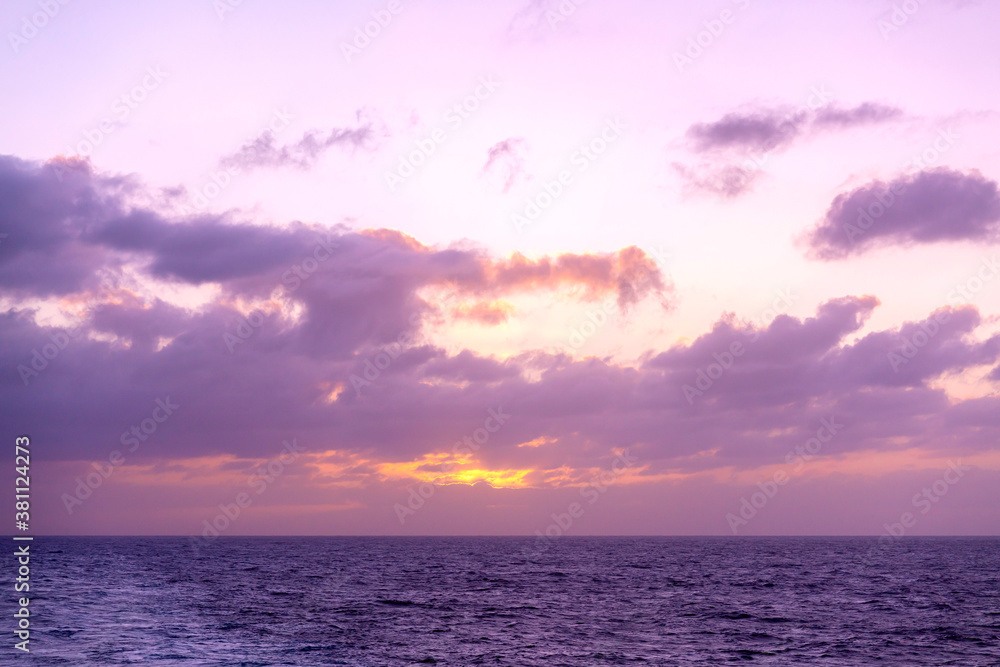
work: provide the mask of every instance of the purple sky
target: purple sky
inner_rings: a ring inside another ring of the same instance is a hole
[[[902,521],[908,534],[1000,534],[1000,172],[997,4],[976,1],[621,3],[559,1],[330,3],[191,0],[173,3],[17,2],[0,9],[8,44],[0,62],[6,96],[0,122],[0,431],[33,437],[33,521],[40,532],[67,534],[202,534],[346,534],[877,534]]]

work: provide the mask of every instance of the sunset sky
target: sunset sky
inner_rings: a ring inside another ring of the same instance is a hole
[[[259,0],[94,3],[14,0],[0,10],[7,43],[0,62],[5,97],[0,117],[0,431],[32,438],[33,520],[40,534],[199,534],[214,523],[219,534],[554,534],[879,534],[909,512],[908,534],[1000,534],[1000,93],[999,4],[975,0],[768,2],[433,1],[265,3]],[[240,503],[239,517],[214,520]]]

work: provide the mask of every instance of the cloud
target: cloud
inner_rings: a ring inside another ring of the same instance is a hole
[[[102,225],[93,227],[81,238],[84,242],[151,258],[146,270],[154,277],[174,279],[197,285],[208,282],[221,282],[257,275],[288,266],[302,255],[316,230],[296,223],[287,228],[232,223],[224,217],[203,216],[180,221],[169,221],[153,211],[138,210],[110,220]]]
[[[501,301],[495,302],[478,302],[471,305],[459,305],[452,309],[451,314],[458,319],[467,319],[480,322],[489,325],[497,325],[507,321],[514,308],[508,303]]]
[[[727,199],[735,198],[751,190],[762,175],[762,170],[731,164],[720,166],[704,164],[693,167],[688,167],[680,163],[673,163],[673,168],[682,178],[685,192],[689,194],[705,193],[720,196]]]
[[[80,160],[59,160],[39,167],[10,156],[0,156],[0,200],[3,204],[2,216],[3,232],[7,235],[0,249],[0,285],[5,291],[22,296],[55,296],[92,288],[99,283],[99,269],[118,263],[114,255],[79,242],[89,226],[108,223],[124,214],[130,185],[123,179],[105,179],[96,184],[88,162]]]
[[[728,114],[717,121],[709,123],[701,123],[691,126],[687,132],[687,136],[693,143],[695,151],[700,152],[719,149],[728,150],[738,149],[765,152],[787,145],[798,136],[806,124],[807,116],[806,112],[797,112],[791,115],[785,115],[776,110],[765,110],[746,114],[736,113]]]
[[[337,454],[314,458],[306,453],[274,480],[256,511],[246,511],[227,533],[245,535],[363,535],[386,534],[437,535],[506,535],[545,530],[553,512],[565,512],[570,496],[579,497],[579,487],[553,486],[513,490],[484,484],[438,484],[424,509],[401,525],[392,509],[395,502],[405,503],[416,484],[410,476],[371,483],[378,472],[365,461]],[[247,478],[266,458],[238,461],[240,471],[225,470],[226,460],[186,459],[172,462],[170,475],[190,480],[183,490],[184,503],[177,503],[178,487],[163,469],[146,472],[137,465],[114,475],[72,517],[66,512],[59,495],[93,470],[84,462],[45,466],[46,475],[35,480],[33,527],[40,534],[189,534],[203,530],[203,521],[219,512],[219,488],[244,489]],[[913,461],[913,469],[886,473],[876,469],[860,475],[816,475],[813,463],[780,490],[780,497],[738,532],[755,535],[877,534],[885,522],[899,519],[901,501],[935,482],[949,466],[946,459]],[[725,514],[739,511],[741,499],[760,491],[757,482],[770,478],[771,471],[761,471],[759,476],[730,481],[703,475],[657,484],[630,484],[627,473],[586,510],[585,518],[572,528],[588,535],[732,535]],[[975,466],[961,477],[961,495],[982,502],[971,512],[966,503],[940,502],[906,534],[981,535],[998,517],[1000,473]],[[965,543],[974,549],[989,549],[989,542],[974,537]],[[864,468],[866,461],[846,460],[845,464]],[[604,471],[596,468],[583,482]],[[640,511],[636,508],[656,508],[660,511]],[[686,558],[682,550],[671,557]]]
[[[524,149],[525,143],[522,138],[514,137],[497,143],[489,149],[486,162],[483,168],[483,174],[496,174],[502,181],[502,192],[507,193],[518,180],[527,180],[524,171]]]
[[[223,216],[174,219],[140,205],[134,184],[81,169],[58,180],[47,166],[6,160],[0,173],[0,192],[26,192],[25,199],[4,196],[3,220],[19,221],[8,239],[12,242],[37,212],[40,228],[60,230],[58,242],[40,234],[30,242],[87,259],[77,269],[99,275],[68,281],[58,292],[81,333],[63,340],[63,327],[49,325],[26,303],[52,286],[47,275],[20,287],[24,300],[0,314],[0,427],[45,441],[48,462],[101,460],[123,447],[122,436],[149,417],[159,398],[180,406],[129,458],[140,477],[167,463],[213,457],[235,463],[273,456],[281,440],[294,437],[316,458],[300,483],[327,486],[331,475],[345,474],[359,490],[352,498],[380,499],[378,469],[420,461],[434,466],[446,460],[456,441],[480,428],[490,408],[512,416],[467,465],[486,471],[515,471],[506,478],[537,489],[588,479],[628,446],[642,461],[638,482],[722,470],[750,470],[775,463],[814,433],[821,418],[835,417],[846,429],[823,455],[944,449],[957,455],[991,450],[1000,435],[1000,398],[954,398],[938,385],[941,377],[971,369],[993,369],[1000,360],[1000,336],[981,335],[982,318],[974,307],[946,308],[892,329],[864,331],[879,301],[872,296],[847,296],[822,303],[811,318],[779,316],[760,329],[740,325],[727,313],[695,339],[652,351],[636,363],[564,355],[528,348],[501,359],[436,344],[425,322],[444,311],[427,291],[452,290],[471,313],[513,293],[574,292],[581,300],[614,296],[624,311],[648,298],[670,300],[672,291],[648,256],[634,246],[612,253],[496,258],[476,249],[434,248],[394,230],[356,231],[299,224],[282,227],[258,226]],[[126,267],[138,281],[153,279],[175,286],[212,284],[207,300],[192,308],[166,303],[133,286],[100,277]],[[55,355],[34,355],[54,339],[64,343]]]
[[[467,382],[490,383],[514,379],[520,376],[520,369],[514,363],[502,363],[490,358],[478,357],[466,349],[453,356],[443,356],[432,359],[418,369],[420,376],[426,378],[439,378],[459,382]]]
[[[279,145],[272,131],[267,130],[251,141],[247,142],[235,152],[222,158],[220,162],[220,166],[247,169],[264,167],[271,168],[291,167],[301,169],[311,168],[326,152],[335,147],[355,148],[367,148],[376,135],[373,123],[369,121],[354,127],[334,128],[327,132],[312,130],[307,132],[297,141],[291,144]]]
[[[693,124],[687,131],[685,137],[692,152],[704,158],[691,167],[675,162],[672,167],[681,178],[688,193],[734,198],[750,192],[763,175],[762,168],[771,154],[786,150],[798,140],[825,132],[884,122],[903,116],[901,109],[867,101],[853,108],[844,109],[832,104],[820,107],[770,108],[730,113],[713,122]]]
[[[25,388],[14,370],[57,331],[37,324],[29,311],[11,310],[0,317],[0,367],[8,369],[0,390],[5,409],[0,426],[30,430],[36,438],[51,442],[51,460],[99,458],[118,446],[119,435],[147,416],[157,398],[167,396],[182,407],[139,452],[142,459],[230,454],[241,457],[266,456],[281,439],[295,434],[315,452],[331,449],[361,453],[370,461],[402,461],[436,452],[448,452],[454,440],[480,426],[486,409],[500,406],[513,417],[476,459],[483,469],[531,470],[534,484],[558,470],[590,470],[615,448],[630,447],[640,454],[649,475],[731,466],[751,468],[768,463],[806,438],[820,418],[832,415],[850,427],[851,436],[836,444],[837,452],[940,446],[945,441],[958,452],[991,448],[1000,430],[995,397],[971,411],[963,400],[950,400],[933,382],[944,374],[998,362],[1000,335],[978,342],[969,339],[982,321],[974,308],[947,309],[896,329],[869,333],[850,344],[878,303],[873,297],[847,297],[825,303],[807,320],[780,316],[764,329],[747,329],[727,316],[689,344],[678,344],[633,367],[593,358],[580,360],[528,352],[500,361],[462,349],[452,353],[421,341],[417,330],[376,376],[365,375],[381,351],[370,335],[351,339],[346,354],[331,353],[343,341],[324,335],[320,349],[305,335],[315,314],[297,322],[266,313],[237,351],[230,353],[221,337],[245,317],[220,301],[194,312],[152,300],[129,299],[94,306],[82,328],[91,335],[75,339]],[[730,350],[736,341],[746,349],[708,389],[699,383],[698,375]],[[897,371],[890,360],[918,330],[935,332]],[[337,305],[334,316],[375,322],[373,315]],[[697,384],[706,390],[691,403],[684,386]],[[351,376],[372,378],[355,392]],[[531,449],[518,445],[542,438],[548,443]],[[368,299],[363,307],[383,314],[376,300]]]
[[[638,247],[633,246],[611,254],[583,254],[565,253],[552,258],[545,256],[534,261],[516,252],[510,259],[484,262],[483,267],[483,285],[485,289],[505,291],[519,289],[537,290],[541,288],[561,286],[582,286],[585,290],[585,298],[595,300],[611,292],[617,293],[618,305],[622,310],[651,294],[658,294],[664,297],[663,306],[669,307],[668,293],[673,289],[664,280],[654,260]]]
[[[418,294],[426,288],[448,288],[475,302],[516,292],[574,289],[590,301],[614,293],[623,309],[652,294],[668,304],[672,287],[665,282],[654,262],[636,247],[606,254],[565,254],[552,257],[496,259],[477,249],[434,249],[394,230],[349,231],[344,225],[332,228],[294,223],[281,227],[244,223],[227,214],[175,218],[141,204],[137,182],[94,173],[85,163],[75,163],[61,175],[52,164],[40,165],[7,158],[0,162],[0,192],[6,192],[4,217],[9,235],[0,253],[0,285],[21,298],[95,294],[121,283],[126,269],[146,278],[194,286],[217,285],[223,299],[270,301],[277,290],[305,311],[294,338],[314,355],[348,356],[362,346],[383,344],[419,327],[421,318],[437,309]],[[484,323],[502,322],[502,308],[471,305],[465,313]],[[281,315],[268,315],[264,326],[281,328]],[[221,305],[214,313],[234,318],[231,307]],[[53,255],[62,263],[50,265]]]
[[[808,131],[816,132],[884,122],[902,116],[901,109],[870,102],[866,102],[854,108],[844,109],[831,105],[810,109],[803,108],[792,110],[774,108],[727,114],[717,121],[692,125],[686,135],[697,152],[720,150],[766,152],[783,149]]]
[[[943,168],[900,176],[889,182],[876,181],[839,195],[834,199],[824,217],[803,239],[811,256],[825,260],[841,259],[880,247],[962,241],[993,243],[1000,240],[1000,196],[997,184],[976,171],[965,173]]]
[[[830,127],[838,129],[843,129],[860,125],[879,123],[899,118],[904,114],[898,108],[870,102],[866,102],[852,109],[841,109],[834,107],[827,107],[817,110],[812,120],[812,126],[817,129]]]

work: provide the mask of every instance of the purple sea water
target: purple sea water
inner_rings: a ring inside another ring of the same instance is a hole
[[[32,653],[3,664],[64,665],[613,665],[823,664],[828,665],[1000,665],[1000,538],[904,538],[874,552],[875,538],[559,538],[545,551],[535,551],[530,538],[223,538],[196,553],[185,538],[41,538],[32,546]]]

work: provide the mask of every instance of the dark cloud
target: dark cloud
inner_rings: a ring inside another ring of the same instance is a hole
[[[7,235],[0,250],[0,288],[19,295],[49,296],[70,293],[97,285],[97,270],[116,261],[106,253],[79,243],[80,237],[93,225],[106,224],[123,214],[123,183],[118,179],[95,182],[88,163],[81,161],[51,163],[42,167],[8,156],[0,156],[0,228]]]
[[[153,258],[148,268],[151,275],[161,278],[171,278],[194,284],[221,282],[289,267],[294,260],[301,258],[310,241],[316,237],[316,230],[297,223],[285,228],[228,223],[224,218],[204,216],[170,223],[152,211],[137,211],[117,218],[85,235],[83,240],[112,249],[148,255]]]
[[[514,363],[502,363],[490,358],[478,357],[466,349],[454,356],[434,358],[420,368],[422,377],[445,379],[458,382],[469,382],[488,383],[520,377],[521,371]]]
[[[975,171],[964,173],[943,168],[898,177],[891,182],[875,181],[837,196],[821,221],[804,238],[811,255],[824,260],[839,259],[863,253],[880,246],[924,244],[953,241],[997,242],[1000,238],[1000,197],[996,183]]]

